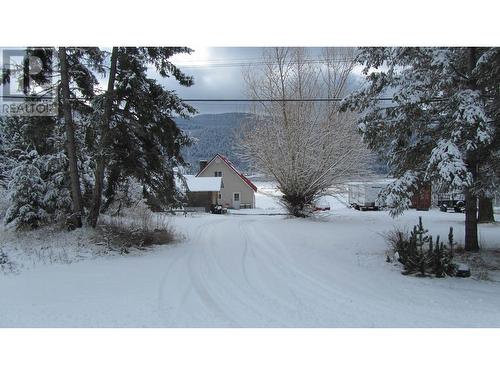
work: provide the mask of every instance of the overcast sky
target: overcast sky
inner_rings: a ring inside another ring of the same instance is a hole
[[[192,47],[195,51],[191,54],[177,54],[170,60],[183,70],[182,71],[193,76],[195,84],[188,88],[178,85],[174,78],[164,79],[155,75],[164,85],[168,89],[177,91],[180,96],[185,99],[245,99],[245,87],[242,72],[248,64],[262,59],[263,49],[258,47]],[[247,108],[247,103],[217,103],[213,102],[207,103],[196,102],[191,104],[201,113],[246,112]],[[310,48],[309,52],[314,56],[318,56],[322,53],[320,48]]]
[[[251,62],[261,59],[262,48],[252,47],[239,48],[211,47],[192,47],[195,51],[191,54],[178,54],[171,59],[182,71],[194,77],[195,84],[190,87],[182,87],[173,79],[160,79],[166,88],[176,90],[181,97],[187,99],[244,99],[244,83],[242,73],[245,66]],[[246,103],[197,103],[191,103],[201,113],[245,112],[247,108]]]

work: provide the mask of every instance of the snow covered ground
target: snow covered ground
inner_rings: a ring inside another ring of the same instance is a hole
[[[455,278],[433,279],[402,276],[397,266],[385,262],[385,245],[381,233],[395,226],[412,227],[421,215],[425,225],[434,234],[446,235],[450,226],[454,227],[457,241],[463,238],[463,214],[409,211],[394,221],[386,212],[360,212],[348,208],[335,198],[329,198],[333,210],[309,219],[289,218],[283,215],[262,215],[284,212],[276,203],[276,192],[271,185],[263,186],[257,197],[257,209],[238,211],[245,215],[222,215],[196,214],[186,217],[179,215],[171,219],[173,225],[185,236],[185,240],[176,244],[157,247],[152,251],[139,255],[94,257],[81,250],[83,262],[39,264],[27,267],[18,274],[0,274],[0,326],[5,327],[500,327],[500,278],[498,273],[490,272],[491,281]],[[488,224],[479,226],[480,241],[492,251],[500,248],[500,224]],[[12,235],[4,232],[2,240],[13,241]],[[70,246],[66,240],[60,247]]]

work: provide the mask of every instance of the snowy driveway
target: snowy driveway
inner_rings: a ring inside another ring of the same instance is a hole
[[[402,276],[393,265],[385,263],[383,238],[379,234],[393,225],[393,221],[383,212],[361,212],[339,208],[329,216],[316,220],[290,219],[280,216],[220,215],[202,215],[195,217],[175,217],[173,224],[186,235],[186,240],[175,245],[161,247],[144,256],[112,257],[95,259],[72,264],[39,266],[15,276],[0,276],[0,326],[33,327],[331,327],[500,327],[500,282],[456,278],[428,279]],[[460,237],[462,216],[435,212],[423,213],[424,223],[445,233],[448,225],[454,225]],[[480,229],[482,236],[490,242],[498,241],[499,226],[491,225]],[[408,212],[396,224],[412,225],[419,215],[415,212]]]

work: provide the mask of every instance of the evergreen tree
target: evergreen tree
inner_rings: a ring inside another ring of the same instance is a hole
[[[69,162],[69,172],[71,180],[71,190],[73,206],[72,211],[73,211],[72,220],[76,227],[82,227],[82,221],[81,217],[83,213],[82,198],[80,182],[77,163],[77,154],[75,137],[74,132],[74,126],[70,100],[70,79],[66,51],[66,47],[59,47],[59,54],[61,81],[61,101],[64,118],[64,122],[66,126],[66,131],[67,141],[66,143]]]
[[[70,211],[72,201],[69,190],[69,178],[67,172],[67,160],[64,147],[65,141],[64,128],[56,119],[48,117],[14,117],[0,119],[0,135],[3,140],[0,144],[0,158],[2,162],[2,173],[5,177],[4,184],[10,197],[10,204],[8,222],[17,221],[21,224],[28,223],[27,217],[35,218],[29,227],[35,228],[44,223],[65,217]],[[33,202],[25,201],[29,197],[33,197]],[[41,215],[41,210],[45,212]]]
[[[410,206],[411,198],[419,184],[430,181],[453,190],[463,190],[466,200],[466,220],[465,246],[467,250],[475,250],[479,248],[477,237],[477,200],[481,190],[491,190],[491,183],[477,172],[491,153],[498,136],[498,64],[499,48],[362,48],[356,60],[364,66],[363,72],[368,85],[346,99],[343,107],[361,111],[360,127],[365,140],[371,149],[386,157],[391,172],[397,180],[386,189],[385,196],[388,205],[392,206],[391,213],[397,215]],[[378,99],[387,96],[391,99],[382,104]]]
[[[72,48],[69,56],[66,47],[59,47],[58,51],[60,71],[60,96],[63,116],[66,127],[67,146],[67,150],[73,208],[72,221],[77,228],[82,225],[83,206],[80,179],[80,175],[78,169],[78,158],[71,100],[71,94],[70,90],[71,80],[73,80],[79,90],[77,91],[83,96],[77,99],[88,100],[94,98],[94,86],[98,83],[89,66],[96,67],[102,62],[103,56],[102,52],[94,48]],[[82,63],[82,59],[86,59],[86,63]]]
[[[486,110],[491,120],[494,132],[493,140],[487,149],[482,153],[478,172],[480,177],[478,187],[479,204],[478,219],[479,222],[494,222],[493,205],[493,199],[498,192],[498,188],[500,185],[500,80],[500,48],[476,49],[478,54],[476,67],[473,71],[477,77],[478,85],[481,89],[483,93],[488,99],[486,102]]]
[[[96,182],[93,193],[91,214],[88,220],[92,226],[96,225],[101,206],[101,198],[104,190],[108,201],[105,206],[109,206],[119,185],[128,183],[128,177],[133,177],[142,184],[145,197],[154,208],[159,209],[178,202],[174,179],[174,167],[184,163],[179,153],[182,146],[190,144],[191,140],[178,128],[171,117],[175,114],[185,117],[195,112],[193,108],[185,103],[172,91],[167,90],[148,75],[148,66],[153,66],[162,77],[173,76],[181,85],[188,86],[193,84],[193,78],[184,74],[168,60],[176,53],[190,53],[191,49],[178,47],[152,48],[116,47],[112,49],[110,73],[108,77],[108,89],[106,93],[95,98],[92,103],[94,112],[88,121],[100,124],[96,132],[97,137],[93,147],[96,163],[95,172]],[[107,178],[104,184],[105,171]]]
[[[453,261],[454,242],[453,237],[453,228],[450,227],[448,238],[448,247],[443,243],[437,235],[435,243],[432,236],[428,234],[428,230],[424,228],[421,217],[419,217],[419,222],[408,235],[402,232],[398,232],[397,242],[391,242],[397,246],[397,258],[404,266],[404,274],[408,275],[418,273],[419,276],[434,275],[437,277],[453,276],[456,270]]]
[[[58,50],[51,48],[26,48],[26,57],[36,56],[42,63],[40,73],[33,76],[33,87],[25,87],[25,93],[33,93],[37,84],[44,84],[44,90],[58,93],[60,114],[55,118],[41,117],[10,118],[3,121],[7,126],[3,127],[4,141],[2,156],[5,160],[0,171],[2,180],[9,180],[5,171],[18,167],[16,159],[10,155],[18,150],[35,150],[40,158],[39,170],[45,186],[44,207],[53,217],[70,214],[69,207],[73,206],[73,226],[80,226],[83,207],[80,177],[83,168],[88,168],[89,157],[81,151],[85,135],[79,127],[81,117],[91,110],[87,103],[95,96],[94,90],[98,82],[94,74],[102,72],[103,53],[97,48],[90,47],[80,48],[66,48],[62,47]],[[3,83],[10,82],[12,71],[3,71]],[[17,173],[28,172],[28,169],[19,169]],[[71,190],[71,198],[67,193]],[[88,182],[88,177],[84,182]]]
[[[9,186],[10,196],[12,203],[7,212],[5,218],[6,223],[14,222],[18,229],[27,228],[36,229],[47,219],[47,213],[43,208],[45,185],[41,177],[40,169],[36,166],[40,161],[39,155],[34,149],[28,152],[19,151],[16,162],[16,165],[11,171]]]

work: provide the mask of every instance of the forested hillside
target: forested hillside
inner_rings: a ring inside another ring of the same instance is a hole
[[[189,119],[180,118],[176,118],[175,121],[179,127],[198,140],[195,144],[190,147],[185,147],[181,153],[184,157],[191,165],[190,172],[194,173],[198,171],[198,166],[199,160],[212,158],[217,152],[225,155],[241,170],[247,172],[248,167],[247,163],[240,158],[235,150],[235,147],[238,141],[240,127],[243,120],[253,115],[246,113],[222,113],[220,114],[204,114],[195,116]],[[387,174],[387,167],[383,161],[374,157],[371,163],[371,169],[378,174]]]
[[[238,136],[239,130],[242,120],[248,118],[251,114],[241,113],[223,113],[221,114],[204,114],[195,116],[189,119],[176,118],[175,121],[179,127],[198,140],[195,144],[190,147],[183,148],[182,154],[186,160],[191,164],[191,173],[197,172],[199,159],[211,159],[217,152],[227,156],[235,165],[243,171],[247,170],[247,165],[240,159],[235,151],[235,146],[238,140]]]

